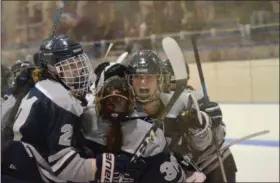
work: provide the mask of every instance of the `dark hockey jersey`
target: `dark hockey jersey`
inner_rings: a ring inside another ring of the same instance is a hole
[[[114,182],[144,182],[142,183],[151,182],[151,183],[158,182],[169,182],[167,183],[176,182],[185,182],[186,178],[185,173],[182,168],[179,164],[174,156],[167,150],[166,145],[166,141],[164,136],[162,130],[158,129],[155,134],[156,136],[147,146],[144,152],[140,157],[140,161],[144,162],[146,167],[144,172],[138,172],[142,175],[140,180],[135,177],[133,177],[128,173],[121,173],[115,172],[114,177]],[[94,107],[85,112],[85,116],[83,122],[83,128],[82,132],[86,141],[86,147],[92,150],[96,154],[92,156],[94,156],[103,153],[105,142],[105,136],[109,127],[109,122],[104,121],[101,119],[96,117]],[[152,124],[147,122],[140,119],[135,119],[121,123],[121,129],[124,136],[123,139],[122,153],[126,154],[128,156],[132,157],[136,150],[136,149],[144,138],[146,133],[152,128]]]
[[[19,110],[15,118],[15,122],[13,127],[14,137],[14,141],[23,141],[35,157],[39,165],[43,162],[44,166],[39,166],[38,167],[44,181],[51,180],[57,182],[64,182],[68,181],[77,182],[86,182],[93,179],[93,173],[91,160],[81,158],[72,145],[73,145],[74,138],[73,133],[76,127],[80,122],[80,117],[84,109],[80,106],[80,101],[73,97],[60,83],[50,80],[44,80],[37,83],[23,99],[19,108]]]

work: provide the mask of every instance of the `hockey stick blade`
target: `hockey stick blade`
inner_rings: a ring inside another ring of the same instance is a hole
[[[269,130],[266,130],[258,132],[245,136],[240,138],[224,146],[220,151],[222,153],[230,147],[243,141],[256,137],[262,135],[264,135],[270,132]],[[217,155],[215,155],[206,163],[208,164],[204,164],[201,168],[202,170],[204,169],[215,160],[217,159]]]
[[[124,52],[124,53],[120,55],[118,59],[117,58],[116,63],[125,65],[127,64],[123,63],[124,62],[126,57],[127,57],[128,53],[129,52]]]
[[[167,57],[170,61],[172,68],[173,69],[176,81],[176,89],[168,103],[162,112],[159,118],[160,121],[164,120],[164,119],[175,103],[185,89],[186,87],[188,74],[186,69],[185,62],[182,50],[178,44],[174,39],[170,37],[167,37],[162,40],[162,43],[163,49]]]
[[[182,93],[185,89],[186,85],[186,81],[188,74],[186,70],[186,68],[184,58],[182,51],[177,42],[173,39],[169,37],[163,38],[162,45],[165,53],[168,58],[169,59],[173,69],[176,81],[176,89],[168,103],[166,107],[161,112],[161,114],[157,119],[153,127],[146,133],[145,137],[137,148],[132,158],[131,157],[131,162],[134,162],[144,151],[151,138],[152,138],[156,135],[154,134],[161,125],[164,119]]]
[[[162,41],[163,50],[170,61],[175,75],[175,79],[178,80],[185,79],[187,78],[189,73],[187,73],[183,52],[178,44],[173,38],[169,37],[165,37]]]

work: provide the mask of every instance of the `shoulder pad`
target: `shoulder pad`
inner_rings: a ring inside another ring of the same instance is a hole
[[[40,91],[48,98],[54,103],[60,107],[76,115],[76,116],[80,116],[82,114],[83,110],[83,109],[80,103],[82,103],[80,101],[73,96],[59,83],[55,81],[50,80],[46,79],[48,80],[43,80],[36,83],[35,87]]]

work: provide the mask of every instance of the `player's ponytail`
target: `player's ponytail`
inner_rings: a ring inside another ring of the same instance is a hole
[[[121,128],[120,121],[116,121],[118,120],[114,121],[111,121],[111,125],[107,133],[106,140],[106,148],[108,151],[109,152],[116,154],[120,152],[123,144],[123,134]]]

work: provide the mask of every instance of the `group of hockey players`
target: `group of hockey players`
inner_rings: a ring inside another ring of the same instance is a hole
[[[145,183],[166,182],[170,183],[181,182],[225,182],[223,172],[228,182],[236,182],[235,178],[237,170],[233,156],[229,149],[222,150],[224,146],[225,128],[221,109],[216,102],[205,103],[202,93],[189,86],[183,92],[167,115],[160,128],[153,129],[154,124],[171,98],[176,84],[172,67],[168,59],[164,60],[151,50],[140,50],[128,55],[126,64],[118,63],[111,61],[101,63],[93,71],[88,57],[83,51],[82,45],[64,34],[44,40],[34,58],[36,65],[18,61],[18,68],[15,72],[14,79],[10,94],[1,103],[2,112],[1,123],[1,176],[2,182],[24,182],[28,183],[47,182],[137,182]],[[217,146],[223,163],[222,169],[217,156]],[[192,98],[199,108],[187,105]],[[91,81],[92,74],[96,75],[96,81]],[[141,154],[137,149],[142,146]]]

